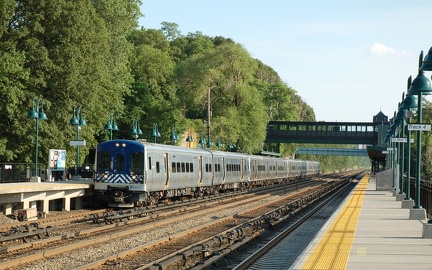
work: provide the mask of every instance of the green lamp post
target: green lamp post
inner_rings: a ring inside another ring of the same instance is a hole
[[[405,197],[402,203],[402,208],[411,208],[412,204],[412,201],[410,197],[410,189],[411,167],[411,131],[407,129],[407,138],[406,142],[407,152],[406,157],[407,155],[406,170],[406,178]],[[411,75],[408,79],[407,86],[408,91],[406,96],[402,103],[400,109],[407,109],[406,117],[407,121],[407,125],[409,125],[411,121],[411,117],[414,115],[413,112],[418,107],[417,100],[412,94],[409,90],[411,86],[412,80]],[[403,187],[403,181],[402,183],[402,189]]]
[[[175,125],[172,129],[172,132],[170,138],[173,143],[173,145],[176,145],[176,143],[179,139],[179,137],[176,130]]]
[[[216,147],[220,150],[223,146],[223,145],[220,138],[218,138],[218,140],[216,144]]]
[[[160,137],[161,137],[161,136],[158,130],[158,126],[157,123],[154,123],[153,126],[151,136],[154,137],[154,143],[157,143],[157,138]]]
[[[404,170],[405,166],[404,161],[404,144],[400,141],[402,140],[398,140],[399,158],[399,190],[398,194],[403,196],[403,186]],[[397,130],[399,134],[399,138],[397,139],[404,139],[405,137],[405,119],[407,111],[407,109],[403,108],[402,107],[402,102],[401,104],[400,102],[398,112],[396,116],[396,118]],[[403,103],[404,97],[404,93],[402,96],[402,101]],[[401,196],[400,200],[404,199]]]
[[[194,140],[192,136],[192,135],[189,134],[187,138],[186,139],[187,144],[188,142],[188,147],[191,148],[191,145]]]
[[[141,128],[140,130],[140,126],[138,120],[134,119],[132,122],[132,124],[131,133],[134,139],[137,140],[139,136],[143,134]]]
[[[87,126],[86,122],[82,115],[82,107],[78,106],[74,106],[73,109],[73,116],[70,121],[70,125],[75,126],[76,132],[76,140],[78,143],[80,134],[80,130],[82,126]],[[74,180],[79,180],[80,176],[78,171],[78,167],[80,163],[80,144],[76,144],[76,154],[75,169],[75,173]]]
[[[113,131],[117,131],[119,130],[114,118],[114,115],[112,114],[108,114],[108,120],[104,127],[104,130],[108,130],[110,132],[109,135],[109,139],[112,140],[112,137]]]
[[[410,202],[413,203],[410,196],[411,188],[411,182],[410,184],[411,178],[411,131],[407,129],[406,149],[407,147],[406,164],[406,186],[404,189],[404,182],[402,178],[401,187],[402,195],[404,190],[405,190],[405,197],[402,203],[402,208],[410,208]],[[411,122],[411,118],[413,114],[412,110],[415,110],[417,107],[417,99],[413,96],[409,90],[411,86],[412,78],[411,75],[408,79],[407,87],[408,91],[406,96],[403,100],[399,109],[407,110],[405,114],[405,119],[406,117],[408,126]],[[401,176],[403,177],[404,170],[404,166],[402,165],[402,169]],[[404,158],[402,155],[402,164],[404,163]],[[405,129],[403,125],[402,132],[405,132]]]
[[[204,136],[201,132],[200,137],[200,139],[198,143],[200,144],[203,149],[204,149],[205,145],[206,145],[206,141]]]
[[[39,120],[48,120],[47,116],[44,111],[43,108],[43,102],[41,98],[36,98],[35,96],[32,101],[32,105],[31,109],[28,114],[27,118],[30,119],[36,119],[36,126],[35,147],[35,164],[34,177],[38,179],[36,180],[39,182],[38,161],[38,150],[39,124]]]
[[[423,60],[420,66],[420,70],[423,71],[432,71],[432,47],[431,47],[428,52],[428,53]],[[428,223],[432,223],[432,219],[430,219],[429,218]],[[418,102],[420,107],[421,100],[419,98]],[[429,92],[428,92],[429,94],[431,93]],[[430,81],[429,82],[430,84]]]
[[[228,152],[232,152],[233,146],[230,140],[229,140],[228,144],[227,149]]]
[[[417,95],[418,97],[417,120],[418,124],[422,124],[422,95],[428,95],[432,93],[432,89],[430,80],[425,76],[423,70],[421,69],[422,65],[423,52],[421,52],[419,59],[419,71],[417,76],[412,82],[409,92],[413,95]],[[410,215],[410,219],[424,219],[425,215],[424,210],[420,212],[414,210],[422,209],[420,202],[420,188],[421,166],[421,151],[422,133],[419,129],[417,132],[417,149],[416,180],[416,193],[415,204],[411,210]]]

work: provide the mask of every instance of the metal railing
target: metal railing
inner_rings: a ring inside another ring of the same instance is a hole
[[[34,170],[34,164],[28,163],[0,163],[0,183],[20,182],[24,182],[29,181],[33,174]],[[41,169],[41,166],[39,166],[39,169]]]

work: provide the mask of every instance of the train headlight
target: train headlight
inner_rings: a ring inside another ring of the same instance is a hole
[[[103,177],[105,179],[107,179],[108,178],[108,174],[104,174]]]
[[[132,179],[134,180],[138,177],[136,175],[132,175]]]

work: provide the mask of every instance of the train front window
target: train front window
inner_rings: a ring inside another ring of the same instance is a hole
[[[110,169],[110,153],[108,152],[98,152],[97,157],[97,170],[100,171],[109,171]]]
[[[135,173],[143,173],[144,169],[144,154],[140,152],[133,152],[131,155],[131,171]]]
[[[124,164],[125,166],[124,161],[125,159],[123,154],[117,154],[116,159],[116,170],[119,171],[124,171]]]

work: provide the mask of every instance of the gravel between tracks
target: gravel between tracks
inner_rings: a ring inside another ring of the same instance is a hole
[[[266,203],[278,200],[282,197],[279,196],[271,196],[257,202],[247,204],[234,208],[216,212],[209,212],[208,214],[190,220],[179,222],[161,227],[155,228],[140,234],[122,238],[117,240],[115,244],[111,242],[98,244],[86,249],[76,250],[54,258],[48,258],[42,261],[38,261],[31,264],[15,268],[15,269],[28,270],[39,270],[44,269],[48,270],[73,269],[103,258],[146,243],[184,231],[188,229],[202,225],[219,218],[228,217],[247,210],[252,207],[256,207]]]

